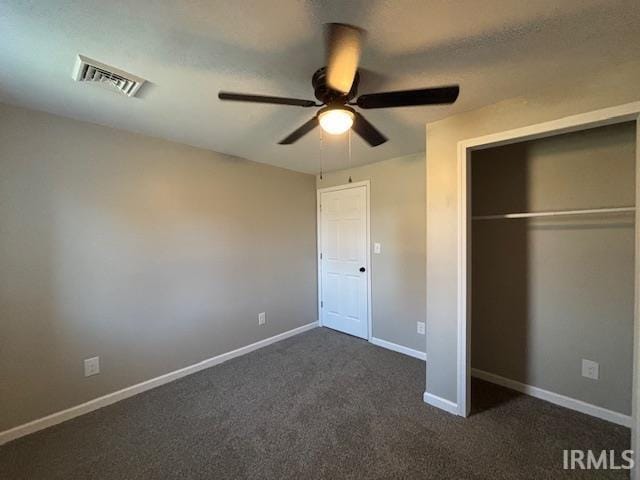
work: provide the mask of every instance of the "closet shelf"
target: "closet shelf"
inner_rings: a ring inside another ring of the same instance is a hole
[[[610,208],[588,209],[556,211],[538,212],[514,213],[491,215],[486,215],[472,216],[473,220],[513,219],[526,218],[548,217],[578,215],[601,214],[615,214],[635,212],[635,207],[618,207]]]

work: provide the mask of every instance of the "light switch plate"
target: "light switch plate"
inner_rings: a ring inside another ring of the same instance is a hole
[[[380,254],[381,252],[381,244],[379,243],[374,243],[374,253],[376,254]]]
[[[100,373],[100,368],[99,357],[92,357],[84,360],[84,376],[86,377],[98,374]]]
[[[266,322],[266,313],[264,312],[262,312],[258,314],[258,324],[260,325],[264,325]]]
[[[417,322],[417,333],[423,335],[425,335],[425,322]]]
[[[599,378],[599,363],[586,359],[582,359],[582,376],[588,378],[596,380],[600,379]]]

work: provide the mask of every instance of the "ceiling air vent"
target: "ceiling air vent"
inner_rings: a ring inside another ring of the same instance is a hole
[[[82,82],[93,82],[124,94],[130,97],[135,96],[139,89],[144,84],[145,80],[129,73],[110,66],[81,55],[78,55],[73,74],[73,78],[77,81]]]

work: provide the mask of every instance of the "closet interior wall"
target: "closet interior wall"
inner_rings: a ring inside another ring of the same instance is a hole
[[[627,415],[631,414],[633,355],[634,291],[634,215],[632,211],[529,218],[476,218],[472,223],[471,367]],[[472,152],[471,161],[471,209],[473,218],[511,213],[550,212],[635,206],[635,121]],[[581,376],[582,358],[598,362],[600,370],[598,381]]]

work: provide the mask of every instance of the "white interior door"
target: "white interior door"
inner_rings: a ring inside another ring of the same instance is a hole
[[[358,185],[320,192],[320,284],[321,305],[320,312],[322,325],[346,333],[363,338],[368,338],[368,297],[369,293],[368,270],[368,204],[367,185]]]

